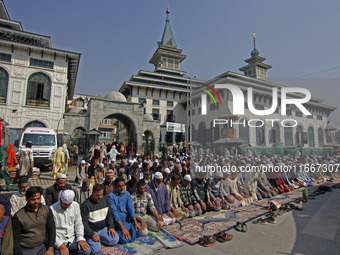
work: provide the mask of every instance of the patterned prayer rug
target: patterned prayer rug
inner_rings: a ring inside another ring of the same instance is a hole
[[[164,229],[179,239],[191,245],[196,244],[199,240],[200,237],[207,235],[212,235],[219,232],[228,230],[234,227],[237,222],[248,222],[265,214],[268,210],[268,203],[269,199],[262,199],[262,200],[254,202],[251,206],[234,208],[230,210],[223,210],[219,212],[210,212],[192,219],[187,219],[169,226],[165,226]],[[295,190],[289,193],[279,195],[272,199],[278,202],[283,203],[291,202],[301,197],[301,189]]]
[[[175,248],[179,247],[183,245],[183,243],[179,241],[172,235],[166,231],[162,230],[158,232],[149,232],[149,235],[145,237],[141,237],[137,238],[135,242],[126,244],[117,244],[116,246],[108,247],[102,247],[101,252],[106,255],[112,254],[125,255],[131,255],[135,254],[142,255],[146,255],[153,254],[159,250],[167,248]]]

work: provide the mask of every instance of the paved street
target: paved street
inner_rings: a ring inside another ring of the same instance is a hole
[[[161,255],[194,254],[212,254],[216,255],[229,254],[237,255],[242,254],[306,254],[310,255],[331,254],[339,254],[340,248],[340,227],[339,223],[340,217],[340,190],[335,190],[319,196],[314,200],[310,200],[303,205],[304,211],[294,211],[285,215],[276,218],[276,224],[256,225],[248,223],[248,232],[243,233],[232,230],[228,233],[234,234],[234,240],[223,244],[217,243],[213,246],[209,247],[205,247],[198,245],[191,246],[186,244],[182,247],[175,249],[162,251]]]

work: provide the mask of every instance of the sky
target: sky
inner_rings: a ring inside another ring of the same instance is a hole
[[[51,36],[53,48],[81,53],[81,56],[76,85],[76,93],[103,96],[113,90],[118,90],[125,80],[128,80],[140,70],[153,70],[154,66],[148,62],[157,48],[157,43],[161,38],[165,24],[166,15],[165,11],[168,3],[170,10],[170,20],[176,43],[187,57],[181,64],[181,68],[189,76],[197,76],[202,79],[209,79],[227,71],[240,73],[239,68],[247,64],[243,61],[250,57],[250,53],[253,48],[253,33],[256,33],[256,47],[262,56],[266,58],[265,63],[274,66],[268,71],[269,80],[285,85],[310,89],[313,97],[324,99],[325,103],[340,108],[339,98],[340,90],[340,34],[339,30],[340,18],[340,1],[336,0],[321,1],[317,0],[245,0],[241,1],[221,0],[200,1],[192,0],[62,0],[55,1],[37,0],[4,0],[11,19],[22,23],[24,31]],[[331,115],[331,125],[340,128],[340,109]]]

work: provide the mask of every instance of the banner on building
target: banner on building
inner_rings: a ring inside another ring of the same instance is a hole
[[[180,123],[166,122],[166,131],[168,132],[185,133],[185,124]]]

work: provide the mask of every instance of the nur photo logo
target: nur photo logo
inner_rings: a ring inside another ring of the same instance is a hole
[[[309,90],[303,88],[291,87],[283,87],[280,89],[281,107],[281,115],[286,116],[287,105],[295,105],[301,112],[307,116],[312,115],[303,105],[303,103],[307,103],[311,98],[311,94]],[[212,90],[219,100],[222,107],[222,102],[220,97],[215,89],[228,89],[232,95],[232,113],[235,115],[244,115],[245,106],[245,97],[243,91],[238,87],[234,85],[228,84],[215,84],[214,87],[206,84],[202,84],[204,85],[211,90]],[[279,96],[278,92],[278,88],[272,88],[272,104],[269,109],[261,110],[256,109],[254,105],[253,94],[253,88],[249,87],[247,89],[247,103],[249,111],[253,114],[261,116],[273,114],[278,106],[278,100]],[[201,98],[201,114],[206,116],[207,112],[207,95],[202,93]],[[208,94],[213,100],[216,106],[217,103],[211,92],[203,88],[199,88]],[[288,95],[293,93],[299,95],[299,98],[288,98]]]
[[[199,88],[203,91],[207,93],[201,95],[202,104],[201,113],[202,115],[206,115],[207,113],[207,95],[208,94],[211,97],[216,107],[217,105],[217,103],[214,97],[211,92],[204,88]],[[201,83],[205,86],[211,90],[217,97],[222,107],[222,102],[220,97],[216,90],[214,88],[207,84]]]

